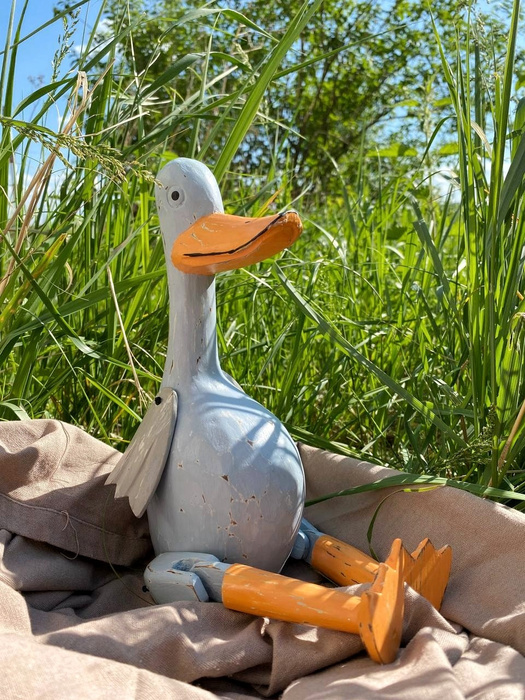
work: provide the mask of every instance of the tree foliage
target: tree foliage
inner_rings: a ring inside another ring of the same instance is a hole
[[[471,31],[473,40],[479,46],[489,82],[504,56],[503,26],[494,14],[489,19],[459,0],[435,0],[430,7],[418,0],[388,0],[380,4],[365,0],[326,0],[288,56],[265,96],[257,119],[236,158],[238,168],[248,173],[275,165],[275,156],[293,172],[299,185],[307,181],[322,183],[332,174],[334,160],[350,182],[358,176],[353,165],[360,150],[372,143],[379,154],[405,156],[406,163],[428,141],[438,121],[450,108],[432,21],[437,26],[442,44],[452,56],[458,39]],[[239,91],[237,109],[242,105],[246,92],[277,37],[282,35],[291,19],[300,9],[302,0],[283,0],[276,4],[261,0],[241,0],[203,5],[196,0],[106,0],[104,31],[109,38],[129,26],[128,40],[120,44],[120,67],[124,78],[139,92],[143,77],[162,86],[150,94],[143,107],[149,111],[151,129],[199,91],[206,98],[169,137],[169,148],[177,154],[197,155],[204,145],[207,161],[213,163],[228,133],[231,114],[224,113],[221,97]],[[198,60],[170,80],[166,80],[173,65],[189,54],[198,54]],[[130,130],[129,139],[138,137]]]

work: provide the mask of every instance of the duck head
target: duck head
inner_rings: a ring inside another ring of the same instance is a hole
[[[218,272],[238,268],[261,261],[290,246],[301,234],[302,226],[299,216],[294,211],[258,218],[248,218],[224,214],[222,199],[216,180],[210,170],[200,162],[185,158],[179,158],[167,164],[158,175],[159,185],[156,189],[156,204],[167,251],[175,268],[185,273],[199,275],[213,275]]]

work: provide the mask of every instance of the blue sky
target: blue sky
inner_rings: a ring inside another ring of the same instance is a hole
[[[59,20],[26,41],[20,44],[17,59],[15,104],[19,102],[23,97],[34,90],[29,78],[38,79],[41,75],[44,81],[48,81],[52,74],[52,61],[59,44],[59,37],[63,32],[62,19]],[[29,0],[22,31],[22,38],[28,35],[33,31],[53,18],[53,9],[56,4],[56,0]],[[84,27],[92,27],[102,0],[88,0],[81,10],[79,23],[73,40],[77,44],[81,44]],[[4,47],[9,22],[12,0],[5,0],[0,0],[0,48]],[[23,0],[13,0],[16,4],[15,19],[15,28],[23,6]]]

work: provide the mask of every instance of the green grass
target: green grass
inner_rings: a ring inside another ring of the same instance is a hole
[[[131,39],[135,28],[126,24],[110,43],[97,46],[92,34],[79,64],[88,77],[68,71],[67,51],[59,49],[56,81],[38,88],[18,106],[13,103],[17,45],[24,37],[23,24],[12,26],[0,61],[0,228],[2,235],[0,266],[0,410],[2,419],[52,417],[71,422],[123,450],[160,381],[167,342],[167,296],[164,261],[153,200],[153,175],[162,163],[175,155],[195,155],[214,166],[225,190],[228,211],[255,215],[294,204],[306,222],[303,238],[276,260],[218,277],[219,346],[224,368],[251,394],[281,418],[296,438],[313,445],[383,463],[519,505],[524,500],[525,392],[521,353],[524,340],[525,288],[523,277],[525,140],[521,137],[525,108],[520,102],[516,115],[512,73],[519,9],[516,1],[509,27],[509,44],[503,71],[482,70],[473,37],[458,37],[465,61],[442,55],[442,70],[450,89],[451,115],[437,126],[428,148],[431,156],[445,131],[456,129],[455,179],[448,194],[438,197],[428,184],[428,154],[421,154],[421,167],[409,175],[401,157],[387,169],[366,143],[355,166],[361,174],[354,189],[340,176],[337,190],[296,197],[292,175],[286,168],[244,177],[230,170],[237,150],[258,113],[263,95],[317,3],[305,4],[283,37],[273,43],[263,64],[239,73],[230,94],[219,93],[212,53],[181,56],[161,78],[150,81],[147,72],[130,77],[120,73],[118,45]],[[154,121],[156,96],[173,100],[169,114]],[[53,127],[59,98],[69,105],[59,129]],[[102,63],[107,67],[96,79],[93,70]]]

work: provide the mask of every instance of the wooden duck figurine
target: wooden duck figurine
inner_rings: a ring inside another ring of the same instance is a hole
[[[171,162],[159,173],[156,200],[167,263],[170,304],[169,342],[161,387],[132,441],[105,483],[116,484],[115,497],[128,496],[132,510],[139,518],[147,509],[153,545],[157,556],[146,568],[145,580],[157,603],[178,600],[218,600],[231,609],[297,622],[305,622],[359,634],[371,657],[382,663],[393,661],[400,643],[403,614],[403,587],[405,579],[436,604],[440,604],[450,569],[449,547],[436,552],[425,540],[411,557],[397,539],[385,564],[378,564],[353,547],[323,535],[305,521],[299,537],[305,493],[305,478],[298,450],[285,428],[276,417],[244,393],[219,365],[216,331],[215,273],[260,261],[291,245],[301,233],[301,221],[294,211],[255,220],[225,215],[218,186],[207,166],[184,157]],[[295,557],[304,558],[337,583],[370,582],[372,587],[359,597],[277,575],[293,549]]]
[[[156,199],[167,264],[170,305],[169,341],[161,389],[124,456],[107,481],[117,485],[116,496],[128,495],[133,512],[139,517],[147,507],[153,545],[156,553],[186,550],[212,554],[226,562],[242,562],[270,571],[279,571],[289,555],[300,526],[305,493],[305,480],[300,457],[294,442],[278,419],[246,394],[221,369],[218,359],[216,329],[215,273],[260,261],[291,245],[301,233],[302,225],[295,211],[257,219],[242,218],[224,214],[221,195],[215,179],[206,165],[181,157],[165,166],[157,177],[162,185],[156,187]]]

